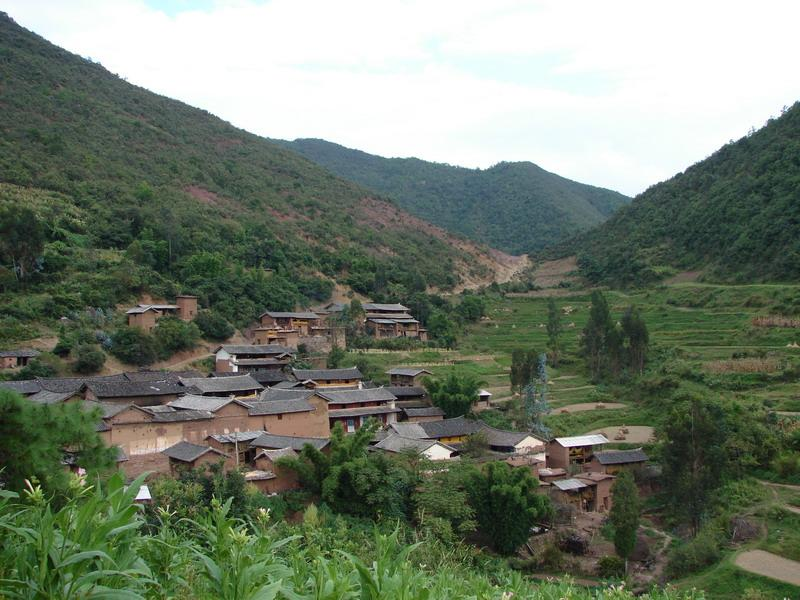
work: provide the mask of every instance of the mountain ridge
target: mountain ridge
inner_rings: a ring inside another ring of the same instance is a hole
[[[385,158],[316,138],[291,140],[274,140],[316,162],[337,175],[388,196],[404,209],[455,233],[459,233],[512,254],[520,254],[542,249],[603,221],[629,200],[626,196],[609,190],[572,181],[546,170],[531,162],[501,162],[487,169],[473,169],[414,158]]]

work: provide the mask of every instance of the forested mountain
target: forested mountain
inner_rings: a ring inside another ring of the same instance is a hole
[[[283,309],[327,298],[336,279],[378,299],[393,282],[409,292],[454,286],[462,277],[491,278],[498,253],[454,237],[413,217],[356,184],[343,180],[288,149],[236,128],[208,113],[131,85],[98,65],[52,45],[0,13],[0,285],[6,318],[26,318],[40,310],[54,316],[86,306],[111,307],[145,292],[165,298],[179,291],[200,294],[202,304],[218,306],[232,321],[243,322],[265,308]]]
[[[298,139],[284,144],[342,177],[391,197],[404,209],[444,228],[510,253],[519,254],[539,250],[604,221],[618,208],[630,199],[616,192],[575,182],[546,171],[529,162],[501,163],[485,170],[471,169],[424,161],[416,158],[384,158],[317,139]]]
[[[796,104],[761,129],[723,147],[711,156],[670,179],[648,189],[604,224],[581,237],[571,250],[577,249],[581,272],[594,282],[637,284],[655,280],[676,271],[701,270],[709,278],[727,281],[797,281],[800,277],[800,102]]]

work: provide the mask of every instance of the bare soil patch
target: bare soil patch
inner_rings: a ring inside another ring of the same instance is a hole
[[[699,278],[703,271],[697,270],[695,271],[687,271],[679,273],[665,280],[664,283],[668,285],[683,283],[689,283],[696,282]]]
[[[622,403],[615,403],[578,403],[559,407],[553,410],[556,413],[568,413],[581,412],[593,410],[618,409],[626,408],[627,405]]]
[[[800,586],[800,562],[795,561],[761,550],[751,550],[739,554],[735,559],[734,563],[740,568],[749,572],[764,576],[794,585]]]
[[[551,261],[545,261],[538,265],[534,271],[534,283],[541,288],[550,288],[555,287],[564,282],[577,280],[576,276],[569,274],[577,270],[577,261],[575,256],[565,258]]]
[[[654,428],[649,426],[628,426],[622,425],[593,430],[587,433],[594,434],[603,434],[612,442],[620,442],[638,444],[643,444],[651,441],[654,437]],[[622,429],[627,429],[627,432],[623,432]]]

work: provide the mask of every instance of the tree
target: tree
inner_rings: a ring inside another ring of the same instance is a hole
[[[224,341],[231,337],[235,331],[232,325],[220,314],[212,310],[200,310],[196,316],[194,322],[200,330],[205,339],[213,341]]]
[[[458,375],[452,370],[443,380],[427,377],[423,382],[429,397],[434,405],[439,407],[444,411],[447,418],[451,418],[465,415],[470,411],[472,406],[477,400],[481,382],[470,374]]]
[[[532,349],[526,351],[521,349],[516,349],[512,351],[511,375],[510,375],[512,391],[520,391],[532,381],[537,376],[538,370],[538,353]]]
[[[10,206],[0,210],[0,258],[10,261],[12,271],[18,281],[24,280],[35,267],[36,261],[43,252],[45,237],[45,231],[42,223],[30,208],[23,206]]]
[[[180,351],[192,349],[196,344],[200,337],[200,331],[196,323],[184,321],[176,317],[161,317],[153,331],[153,336],[155,339],[157,351],[160,358],[165,359]]]
[[[336,345],[334,345],[328,355],[326,363],[327,368],[331,369],[335,369],[340,367],[347,356],[346,351],[340,347]]]
[[[637,488],[632,474],[628,470],[623,470],[618,475],[611,489],[613,502],[609,517],[610,522],[614,529],[614,544],[617,554],[625,560],[627,572],[627,562],[635,547],[640,514],[640,504]]]
[[[631,306],[627,309],[622,318],[621,324],[625,336],[629,342],[629,363],[632,369],[641,375],[643,372],[646,356],[649,345],[649,333],[646,325],[639,311],[636,307]]]
[[[553,298],[549,298],[547,303],[548,313],[547,329],[548,341],[548,348],[550,352],[551,361],[554,367],[557,367],[561,351],[560,341],[559,338],[563,330],[563,325],[561,319],[561,314],[557,307]]]
[[[486,465],[483,471],[476,471],[469,479],[467,487],[470,503],[475,510],[476,517],[482,532],[491,538],[491,543],[498,552],[508,555],[514,553],[518,547],[528,539],[531,527],[537,522],[547,517],[551,511],[549,499],[545,496],[535,492],[538,482],[527,469],[513,469],[505,462],[491,462]]]
[[[433,309],[427,323],[428,332],[432,339],[436,340],[447,348],[452,348],[455,344],[457,336],[456,333],[456,325],[444,311],[439,309]]]
[[[104,470],[115,465],[116,451],[105,446],[96,429],[101,416],[98,410],[88,411],[79,403],[36,404],[9,390],[0,389],[0,466],[0,483],[10,490],[22,490],[25,479],[35,478],[51,493],[65,490],[68,478],[63,463],[66,449],[78,465],[90,472]]]
[[[76,357],[72,367],[75,372],[83,374],[89,374],[98,372],[104,365],[106,358],[105,354],[97,344],[80,344],[73,349],[72,353]]]
[[[585,356],[593,379],[598,379],[602,371],[604,355],[606,348],[607,335],[612,326],[611,318],[607,301],[600,291],[593,291],[591,297],[591,305],[589,319],[582,333],[582,343]]]
[[[475,510],[470,504],[466,486],[470,477],[474,476],[475,468],[472,464],[460,462],[435,471],[423,479],[413,495],[413,499],[415,520],[420,527],[432,532],[445,542],[452,543],[476,529]]]
[[[156,346],[155,341],[152,336],[138,328],[124,326],[115,331],[111,338],[111,353],[123,362],[129,364],[140,366],[145,366],[153,363],[156,358]]]
[[[662,455],[664,489],[668,491],[665,498],[673,513],[690,524],[696,535],[717,491],[723,485],[728,459],[726,454],[727,430],[724,408],[717,402],[697,395],[687,395],[677,400],[664,425]]]
[[[457,313],[467,322],[475,322],[485,315],[486,308],[484,299],[474,294],[468,294],[463,297],[461,302],[456,309]]]

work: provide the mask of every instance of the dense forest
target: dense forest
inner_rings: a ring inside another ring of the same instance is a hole
[[[604,221],[618,208],[630,201],[627,197],[612,191],[575,182],[549,172],[529,162],[504,162],[485,170],[465,168],[429,162],[414,158],[384,158],[317,139],[298,139],[284,144],[342,177],[383,193],[394,199],[404,209],[444,228],[513,254],[521,254],[541,249]]]
[[[231,321],[242,325],[265,309],[284,310],[329,298],[335,280],[376,299],[387,293],[389,281],[409,291],[450,288],[463,277],[490,278],[495,264],[488,249],[457,239],[407,214],[363,188],[340,179],[293,152],[234,127],[208,113],[133,86],[96,64],[60,49],[0,13],[0,290],[4,307],[3,325],[8,327],[37,316],[57,317],[83,307],[105,308],[132,301],[144,292],[167,298],[178,292],[199,294],[203,306],[217,307]]]
[[[711,279],[734,282],[773,281],[797,281],[800,276],[800,139],[800,104],[795,104],[761,129],[723,147],[711,156],[665,182],[651,187],[604,224],[583,236],[568,251],[578,250],[580,271],[591,281],[615,284],[640,284],[657,280],[676,271],[701,270]]]

